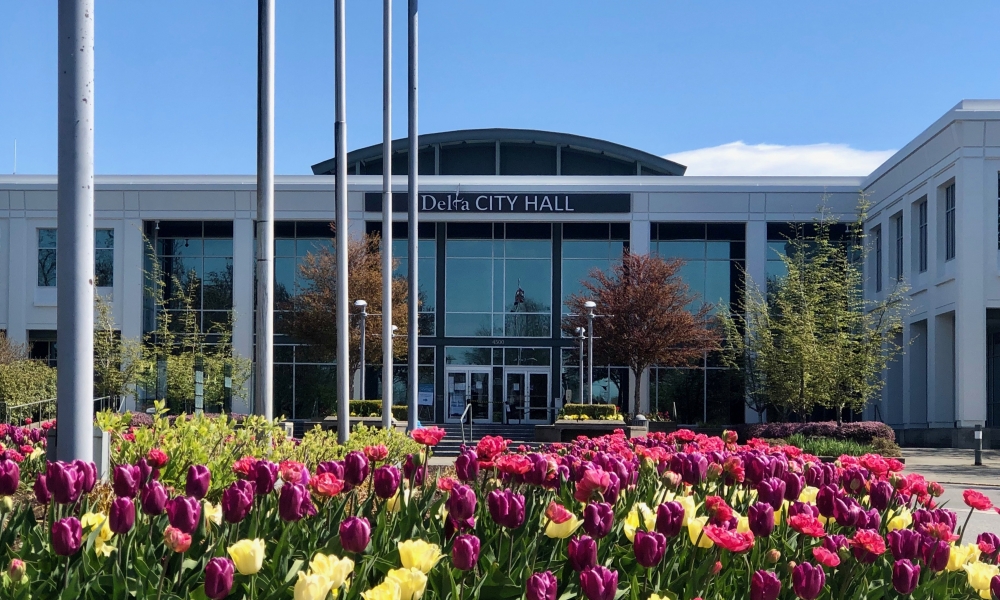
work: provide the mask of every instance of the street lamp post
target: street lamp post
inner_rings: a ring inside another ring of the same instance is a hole
[[[595,316],[594,310],[597,306],[595,302],[587,300],[583,305],[587,310],[589,336],[588,347],[588,369],[589,373],[588,384],[587,404],[593,404],[593,343],[594,337],[593,320]]]
[[[578,327],[574,330],[580,342],[579,355],[579,398],[578,402],[583,403],[584,375],[584,341],[586,337],[586,329],[582,327]]]
[[[365,364],[366,360],[365,349],[366,336],[367,302],[361,298],[355,301],[354,305],[360,309],[360,355],[361,366],[360,373],[360,399],[365,401]]]

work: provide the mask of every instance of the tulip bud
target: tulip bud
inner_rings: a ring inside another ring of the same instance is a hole
[[[278,474],[278,465],[272,462],[265,460],[259,460],[254,465],[250,474],[250,478],[253,482],[256,495],[263,496],[271,493],[274,489]]]
[[[367,519],[351,516],[340,523],[339,532],[342,547],[348,552],[359,553],[363,552],[367,547],[369,543],[371,534],[371,529]]]
[[[7,512],[13,510],[13,502],[11,496],[4,496],[0,498],[0,504],[2,504],[4,511]]]
[[[167,526],[164,531],[164,543],[167,548],[175,552],[180,553],[186,552],[190,548],[191,542],[191,536],[172,526]]]
[[[751,578],[750,587],[750,596],[751,600],[776,600],[781,590],[781,584],[778,578],[773,572],[762,570],[757,570]]]
[[[48,504],[51,499],[51,495],[47,487],[46,475],[40,473],[36,478],[36,480],[33,486],[33,490],[36,501],[40,504],[44,505]]]
[[[476,481],[479,474],[479,466],[476,453],[472,451],[466,451],[459,455],[455,462],[455,467],[459,480],[467,483]]]
[[[717,463],[712,463],[708,465],[707,476],[708,481],[716,481],[722,474],[722,465]]]
[[[613,600],[616,595],[618,584],[618,572],[610,570],[602,566],[597,566],[580,572],[580,586],[584,594],[588,600]]]
[[[166,490],[160,482],[153,480],[140,492],[140,503],[142,512],[147,515],[158,515],[164,512],[168,498]]]
[[[205,570],[205,583],[204,588],[206,596],[214,600],[220,600],[228,596],[233,586],[234,572],[234,567],[233,563],[230,559],[221,557],[215,557],[208,561]]]
[[[597,564],[597,545],[593,538],[587,536],[573,537],[568,543],[567,548],[568,565],[576,572],[580,572]]]
[[[781,557],[781,552],[775,549],[770,549],[765,555],[765,559],[768,564],[775,565],[780,561]]]
[[[664,555],[666,547],[666,539],[664,535],[655,531],[650,533],[638,529],[635,533],[633,548],[637,563],[646,568],[652,568],[660,563]]]
[[[526,587],[526,600],[556,600],[557,594],[558,583],[554,575],[550,571],[532,574],[528,579]]]
[[[451,517],[459,521],[464,521],[474,516],[477,503],[475,493],[471,487],[464,485],[458,485],[453,487],[450,495],[446,503],[447,508]]]
[[[126,464],[115,466],[112,473],[112,479],[113,489],[116,495],[120,497],[134,498],[138,492],[141,479],[139,468],[136,465]]]
[[[283,521],[297,521],[308,515],[312,515],[316,513],[316,509],[311,500],[308,489],[303,485],[299,483],[287,483],[282,486],[279,498],[279,515]]]
[[[253,505],[255,493],[255,485],[252,481],[246,480],[237,480],[223,492],[221,500],[221,506],[224,519],[229,523],[239,523],[248,515]]]
[[[8,459],[0,460],[0,496],[8,497],[16,492],[19,486],[20,478],[20,471],[18,465],[13,461]]]
[[[685,514],[685,509],[683,505],[676,501],[670,501],[662,504],[657,507],[657,511],[655,525],[655,530],[667,538],[672,538],[677,536],[680,532]]]
[[[24,578],[26,571],[26,565],[23,560],[16,558],[12,559],[8,569],[8,575],[13,582],[16,583],[20,582]]]
[[[367,457],[361,452],[354,451],[347,453],[344,459],[344,480],[354,486],[360,485],[367,479],[369,472],[369,463]]]
[[[208,468],[203,465],[191,465],[188,470],[185,490],[186,494],[200,500],[204,498],[208,492],[210,486],[211,474]]]
[[[374,471],[373,478],[374,490],[377,497],[384,499],[392,498],[396,493],[399,487],[401,478],[399,470],[395,466],[387,465],[378,468]]]
[[[895,562],[893,566],[892,575],[892,584],[894,589],[900,594],[905,596],[911,594],[914,590],[919,582],[920,570],[920,566],[906,559],[902,559]]]
[[[473,535],[464,534],[456,537],[453,545],[452,556],[453,565],[460,570],[466,571],[471,570],[475,567],[478,562],[480,551],[480,542],[479,538]]]

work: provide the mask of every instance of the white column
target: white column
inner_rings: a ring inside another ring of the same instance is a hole
[[[955,335],[955,370],[956,392],[955,420],[958,427],[972,427],[976,424],[985,424],[987,415],[986,398],[986,324],[984,266],[991,263],[993,239],[986,236],[986,230],[993,230],[997,218],[996,203],[992,196],[996,183],[996,175],[984,177],[984,162],[983,158],[963,157],[960,161],[956,179],[956,274],[960,292],[956,296]]]
[[[26,306],[32,297],[36,282],[37,254],[31,255],[36,248],[37,241],[33,242],[30,236],[36,235],[33,230],[29,234],[26,219],[22,216],[9,218],[9,268],[8,306],[7,335],[10,340],[17,343],[27,343]]]
[[[238,218],[233,220],[233,286],[234,318],[232,341],[234,354],[243,358],[253,358],[254,308],[253,304],[254,292],[254,276],[253,272],[254,254],[254,224],[251,218]],[[250,391],[254,387],[249,381],[243,390],[233,390],[233,412],[247,414],[252,410]]]

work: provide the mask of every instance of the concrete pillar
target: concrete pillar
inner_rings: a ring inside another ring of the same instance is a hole
[[[33,299],[33,293],[36,286],[37,252],[37,237],[33,243],[29,237],[29,229],[23,215],[9,219],[9,237],[7,241],[9,245],[9,286],[6,291],[8,295],[7,337],[15,343],[27,343],[26,308]],[[30,234],[36,236],[33,227]],[[30,255],[35,252],[34,258]]]

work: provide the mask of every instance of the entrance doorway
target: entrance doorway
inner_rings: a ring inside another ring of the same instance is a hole
[[[547,423],[549,419],[550,395],[549,370],[505,369],[505,391],[506,405],[508,412],[508,422],[539,423]]]
[[[488,423],[493,421],[493,408],[491,400],[492,392],[490,382],[490,374],[488,370],[480,370],[466,369],[464,370],[449,370],[446,374],[447,404],[446,408],[447,422],[460,422],[467,405],[471,405],[470,411],[473,421],[479,423]]]

